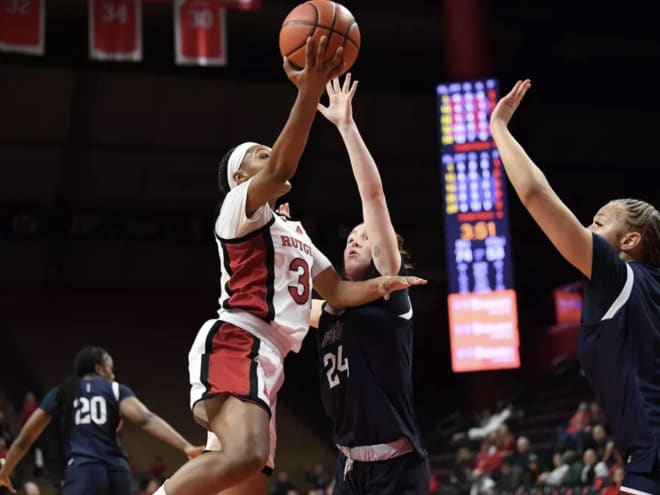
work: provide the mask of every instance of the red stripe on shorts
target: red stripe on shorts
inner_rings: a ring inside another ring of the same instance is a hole
[[[258,353],[260,340],[241,328],[226,322],[222,322],[218,327],[214,326],[209,335],[207,342],[206,352],[203,359],[202,380],[207,389],[204,397],[221,393],[227,393],[233,395],[258,399],[258,388],[256,367],[258,363],[253,359]]]

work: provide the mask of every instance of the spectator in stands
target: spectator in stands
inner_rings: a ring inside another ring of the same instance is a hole
[[[601,495],[619,495],[619,490],[623,482],[625,475],[625,470],[623,466],[618,466],[614,470],[610,484],[601,491]]]
[[[495,487],[498,491],[513,492],[521,483],[521,472],[513,467],[510,458],[504,458],[501,464]]]
[[[523,478],[523,485],[526,487],[530,487],[535,486],[538,482],[539,477],[541,473],[540,468],[539,461],[539,457],[535,454],[531,454],[529,457],[528,472],[528,476]]]
[[[466,447],[462,447],[457,452],[456,459],[450,474],[449,479],[450,483],[456,490],[456,495],[468,495],[470,491],[470,487],[474,481],[472,472],[473,472],[474,461],[472,451]]]
[[[491,434],[508,419],[511,417],[514,409],[512,404],[510,404],[497,413],[492,415],[479,427],[469,429],[466,436],[471,440],[487,438]]]
[[[595,451],[592,449],[586,449],[583,455],[583,466],[581,476],[581,484],[584,486],[592,486],[598,489],[604,485],[609,476],[607,465],[603,461],[599,461]]]
[[[151,476],[162,481],[166,478],[168,467],[161,455],[155,455],[153,460],[148,470]]]
[[[544,486],[552,486],[557,487],[562,486],[565,477],[569,470],[570,466],[568,460],[568,456],[556,452],[553,456],[553,462],[554,470],[541,473],[538,478],[538,484]]]
[[[530,465],[532,457],[537,458],[530,448],[530,444],[527,437],[522,436],[517,439],[515,452],[510,456],[510,460],[513,470],[519,473],[520,477],[520,483],[526,486],[531,486],[531,482],[532,474]]]
[[[610,466],[615,461],[614,450],[614,443],[607,435],[605,428],[600,424],[593,426],[590,436],[586,438],[583,445],[585,449],[591,449],[595,450],[596,454],[606,465]]]
[[[492,440],[502,458],[506,457],[514,453],[516,449],[516,439],[514,434],[509,429],[507,423],[503,423],[496,428],[496,429],[493,433]]]
[[[499,470],[502,460],[502,455],[494,445],[488,440],[482,440],[480,450],[476,455],[473,475],[475,478],[484,473],[488,475],[491,475]]]
[[[291,495],[293,491],[293,493],[297,493],[295,487],[289,480],[288,476],[288,472],[282,470],[277,473],[277,480],[269,492],[269,495]]]
[[[558,429],[558,436],[561,448],[575,447],[580,449],[576,441],[576,437],[589,427],[590,421],[590,415],[588,403],[585,401],[580,401],[576,410],[570,419],[566,427]]]

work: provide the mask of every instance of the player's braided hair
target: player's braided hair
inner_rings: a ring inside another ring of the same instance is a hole
[[[110,356],[107,351],[100,347],[94,346],[90,346],[82,349],[78,352],[74,359],[72,374],[60,385],[57,395],[57,415],[60,421],[60,429],[66,456],[68,458],[68,441],[70,437],[70,432],[73,419],[73,403],[79,394],[80,386],[80,379],[87,374],[94,373],[97,365],[103,365]]]
[[[642,237],[642,257],[641,262],[655,268],[660,267],[660,212],[651,204],[642,200],[626,198],[612,201],[612,203],[621,207],[625,210],[625,219],[630,227],[639,231]]]

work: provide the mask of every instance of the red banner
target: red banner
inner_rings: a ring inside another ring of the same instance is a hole
[[[224,66],[227,62],[226,37],[226,22],[225,9],[219,7],[217,0],[174,0],[175,15],[176,63],[183,65]]]
[[[216,0],[216,3],[220,4],[223,8],[230,8],[244,10],[257,10],[261,8],[261,0]]]
[[[90,58],[100,60],[142,61],[142,17],[140,0],[89,0],[89,32]]]
[[[45,0],[0,0],[0,50],[37,55],[44,55],[44,34]]]

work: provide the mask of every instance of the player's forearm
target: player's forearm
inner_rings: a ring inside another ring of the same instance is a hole
[[[25,456],[29,450],[33,442],[26,439],[20,435],[19,435],[12,444],[7,453],[4,464],[0,470],[0,477],[6,476],[7,477],[13,472],[15,468]]]
[[[383,190],[382,183],[378,168],[355,123],[352,122],[348,124],[337,126],[348,153],[353,173],[355,179],[359,190],[360,196],[363,202],[377,196],[383,195]]]
[[[327,300],[330,305],[336,308],[344,308],[360,306],[376,300],[383,296],[380,290],[380,277],[361,281],[340,281],[331,299],[329,297]]]
[[[288,180],[294,175],[305,147],[316,112],[316,108],[319,98],[308,92],[299,91],[290,113],[289,117],[273,146],[267,166],[272,168],[271,172],[278,175],[284,180]]]
[[[140,426],[147,433],[179,450],[184,451],[185,448],[192,445],[172,427],[168,423],[158,416],[152,413],[150,414]]]
[[[552,190],[544,174],[526,153],[524,149],[513,136],[506,125],[502,123],[493,123],[491,126],[491,131],[499,152],[505,170],[508,178],[515,190],[521,201],[525,206],[529,206],[530,202],[542,192]]]

